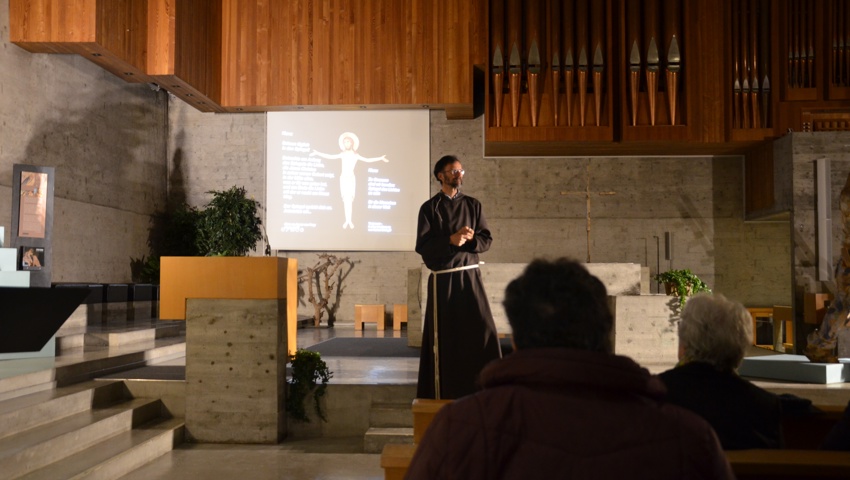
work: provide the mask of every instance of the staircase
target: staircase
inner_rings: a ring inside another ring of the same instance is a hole
[[[49,479],[64,478],[111,479],[119,477],[164,454],[183,440],[183,419],[172,418],[158,399],[132,398],[122,381],[88,381],[69,386],[12,396],[0,402],[0,471],[6,479]]]
[[[185,356],[185,326],[183,322],[163,322],[156,319],[152,302],[83,303],[56,334],[56,358],[10,359],[0,361],[0,479],[116,479],[174,449],[184,438],[183,418],[174,418],[159,398],[134,398],[125,382],[118,380],[93,380],[108,374],[167,361]]]
[[[370,421],[370,426],[364,436],[364,453],[381,453],[386,444],[413,444],[413,417],[411,413],[411,405],[410,401],[400,402],[386,402],[374,402],[371,406],[369,415]]]

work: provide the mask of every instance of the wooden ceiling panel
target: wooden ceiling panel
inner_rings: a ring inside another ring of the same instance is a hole
[[[325,0],[313,2],[291,2],[247,0],[224,0],[222,102],[226,107],[287,106],[297,105],[316,106],[451,104],[455,103],[472,104],[472,73],[470,48],[476,43],[474,34],[484,29],[482,17],[473,17],[482,10],[483,2],[449,2],[437,0]]]
[[[147,48],[148,26],[147,1],[121,0],[102,0],[97,3],[97,30],[96,43],[109,52],[115,57],[141,72],[145,71],[147,63]]]
[[[96,38],[96,0],[9,0],[10,18],[10,41],[32,52],[54,53],[57,47],[51,44],[71,42],[94,42]]]
[[[398,108],[427,105],[433,108],[445,108],[451,116],[472,117],[473,65],[485,64],[486,0],[316,0],[312,2],[268,0],[10,0],[11,40],[32,52],[78,53],[129,81],[152,81],[158,77],[170,91],[168,84],[186,85],[225,111],[256,111],[295,108],[353,108],[362,106]]]
[[[147,19],[148,32],[147,39],[147,57],[146,72],[151,75],[170,75],[174,74],[175,38],[175,25],[176,9],[175,2],[168,0],[148,0]]]
[[[182,0],[176,4],[174,44],[174,75],[191,86],[210,100],[221,105],[222,63],[221,47],[222,43],[222,5],[221,1],[199,0]]]

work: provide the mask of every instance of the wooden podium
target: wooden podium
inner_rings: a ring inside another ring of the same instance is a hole
[[[297,305],[297,259],[274,257],[161,257],[160,300],[160,320],[186,320],[186,299],[191,298],[216,299],[286,299],[287,348],[291,356],[296,352]]]

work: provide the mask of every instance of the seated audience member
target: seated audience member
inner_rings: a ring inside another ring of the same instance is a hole
[[[824,450],[843,451],[850,451],[850,403],[849,401],[840,420],[835,425],[827,435],[820,448]]]
[[[740,303],[728,300],[722,295],[698,294],[688,300],[681,313],[679,328],[679,365],[659,375],[667,387],[669,401],[693,411],[705,419],[714,429],[724,449],[782,448],[781,424],[781,401],[779,397],[758,387],[737,375],[736,370],[743,359],[746,348],[752,344],[752,320],[748,312]]]
[[[407,474],[407,479],[513,479],[536,478],[604,479],[725,479],[734,477],[715,434],[704,420],[684,409],[664,402],[664,384],[629,358],[613,355],[612,337],[613,319],[608,306],[605,286],[578,263],[565,259],[553,261],[535,260],[506,289],[504,305],[512,330],[516,350],[505,358],[491,362],[480,374],[482,390],[445,406],[436,415],[414,455]]]

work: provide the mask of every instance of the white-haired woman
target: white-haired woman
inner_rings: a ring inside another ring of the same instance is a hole
[[[781,402],[779,397],[758,387],[738,376],[736,371],[743,359],[745,351],[752,342],[752,320],[748,312],[740,303],[729,300],[722,295],[698,294],[688,300],[682,311],[679,327],[679,365],[659,375],[668,388],[668,400],[700,415],[711,424],[725,450],[757,448],[780,448],[782,444],[781,425]]]

